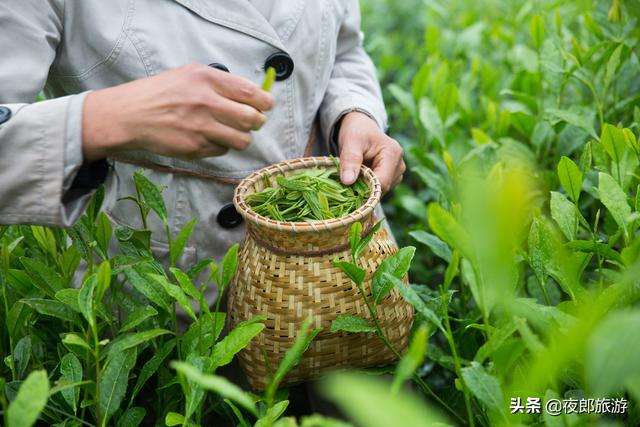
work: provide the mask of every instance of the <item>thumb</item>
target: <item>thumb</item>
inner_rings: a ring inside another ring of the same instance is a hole
[[[361,165],[363,161],[363,152],[364,144],[358,139],[351,139],[343,144],[340,154],[340,166],[341,171],[340,176],[341,180],[344,185],[351,185],[356,181],[359,175]]]

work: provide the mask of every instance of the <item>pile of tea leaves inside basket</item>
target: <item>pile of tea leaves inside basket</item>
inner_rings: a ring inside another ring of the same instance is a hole
[[[339,218],[356,210],[366,202],[370,194],[369,189],[360,176],[352,186],[341,184],[338,171],[327,169],[311,168],[286,177],[282,176],[276,176],[277,186],[273,185],[270,178],[264,175],[265,189],[247,196],[247,201],[250,207],[258,214],[274,220],[290,222],[299,222]]]

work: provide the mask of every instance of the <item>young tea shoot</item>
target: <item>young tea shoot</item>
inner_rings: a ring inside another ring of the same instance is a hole
[[[368,198],[370,193],[368,187],[360,177],[352,186],[346,186],[341,183],[339,177],[339,171],[324,169],[311,168],[287,177],[281,176],[276,177],[277,186],[273,185],[269,177],[264,177],[266,188],[247,197],[248,204],[255,212],[265,217],[279,221],[298,222],[338,218],[353,212],[364,204]]]

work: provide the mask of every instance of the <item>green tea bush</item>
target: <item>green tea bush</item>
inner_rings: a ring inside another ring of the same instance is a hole
[[[639,351],[637,327],[638,275],[639,162],[640,100],[638,1],[442,1],[406,2],[370,1],[365,11],[366,44],[380,70],[391,118],[392,135],[404,144],[412,173],[396,191],[387,211],[400,243],[424,245],[430,251],[418,251],[410,273],[417,293],[437,317],[418,314],[433,332],[427,350],[427,362],[418,372],[444,403],[440,407],[465,416],[455,422],[470,425],[581,425],[616,420],[627,425],[639,425],[637,370],[631,361]],[[544,413],[544,403],[555,398],[614,398],[630,400],[625,415],[570,414],[557,417]],[[528,415],[510,403],[540,398],[543,411]],[[414,31],[414,36],[394,39],[405,31]],[[422,46],[414,45],[417,36],[422,36]]]

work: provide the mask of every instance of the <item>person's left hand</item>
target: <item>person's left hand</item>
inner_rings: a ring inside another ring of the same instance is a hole
[[[402,181],[406,166],[403,160],[404,152],[399,143],[385,134],[379,127],[375,121],[365,114],[358,112],[350,112],[343,116],[339,131],[338,142],[340,152],[341,180],[344,185],[352,185],[359,175],[361,163],[371,167],[380,181],[383,193],[387,193],[396,185]]]

